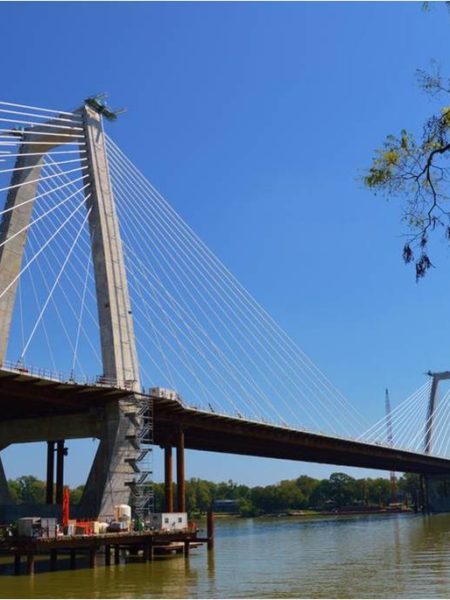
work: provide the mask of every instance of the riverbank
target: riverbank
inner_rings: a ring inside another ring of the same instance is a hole
[[[213,513],[215,519],[238,519],[253,518],[257,519],[268,518],[307,518],[325,516],[338,516],[382,514],[388,515],[397,514],[411,514],[417,511],[410,507],[371,507],[367,508],[361,507],[347,507],[344,509],[322,510],[294,510],[266,513],[260,513],[256,515],[249,516],[231,512],[217,512]],[[206,516],[197,514],[192,517],[196,519],[202,519]]]

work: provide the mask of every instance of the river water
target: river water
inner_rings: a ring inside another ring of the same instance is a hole
[[[167,598],[348,597],[390,597],[450,597],[450,515],[405,515],[301,518],[216,519],[216,549],[208,554],[205,547],[192,550],[190,558],[176,557],[157,559],[153,562],[52,572],[38,572],[32,577],[24,576],[14,577],[3,564],[0,573],[0,598]]]

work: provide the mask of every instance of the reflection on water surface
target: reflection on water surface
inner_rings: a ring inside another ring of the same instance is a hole
[[[69,598],[145,598],[283,597],[450,597],[450,515],[393,515],[326,518],[233,519],[216,521],[216,544],[214,552],[208,554],[205,547],[193,551],[188,561],[178,557],[159,560],[146,564],[138,563],[116,566],[42,573],[30,578],[2,574],[0,578],[0,598],[50,597]]]

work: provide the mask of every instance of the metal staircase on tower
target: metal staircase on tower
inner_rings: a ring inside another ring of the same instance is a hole
[[[132,497],[131,501],[136,517],[144,522],[153,509],[153,487],[151,478],[152,472],[153,417],[153,400],[148,396],[136,394],[133,397],[132,409],[125,413],[130,423],[130,428],[127,433],[126,438],[133,450],[133,455],[125,458],[125,462],[131,467],[135,476],[125,484],[130,488]]]

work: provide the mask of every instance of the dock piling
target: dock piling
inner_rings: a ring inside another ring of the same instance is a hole
[[[108,545],[105,545],[105,566],[110,566],[111,564],[111,547],[108,543]]]
[[[15,554],[14,559],[14,573],[15,575],[19,575],[20,574],[21,556],[20,554]]]
[[[89,563],[91,568],[95,568],[96,566],[97,549],[95,548],[91,548],[89,552]]]
[[[28,552],[27,557],[27,573],[28,575],[32,575],[34,574],[35,562],[35,556],[33,552]]]
[[[210,509],[207,513],[207,548],[210,552],[214,547],[214,518],[213,513]]]

